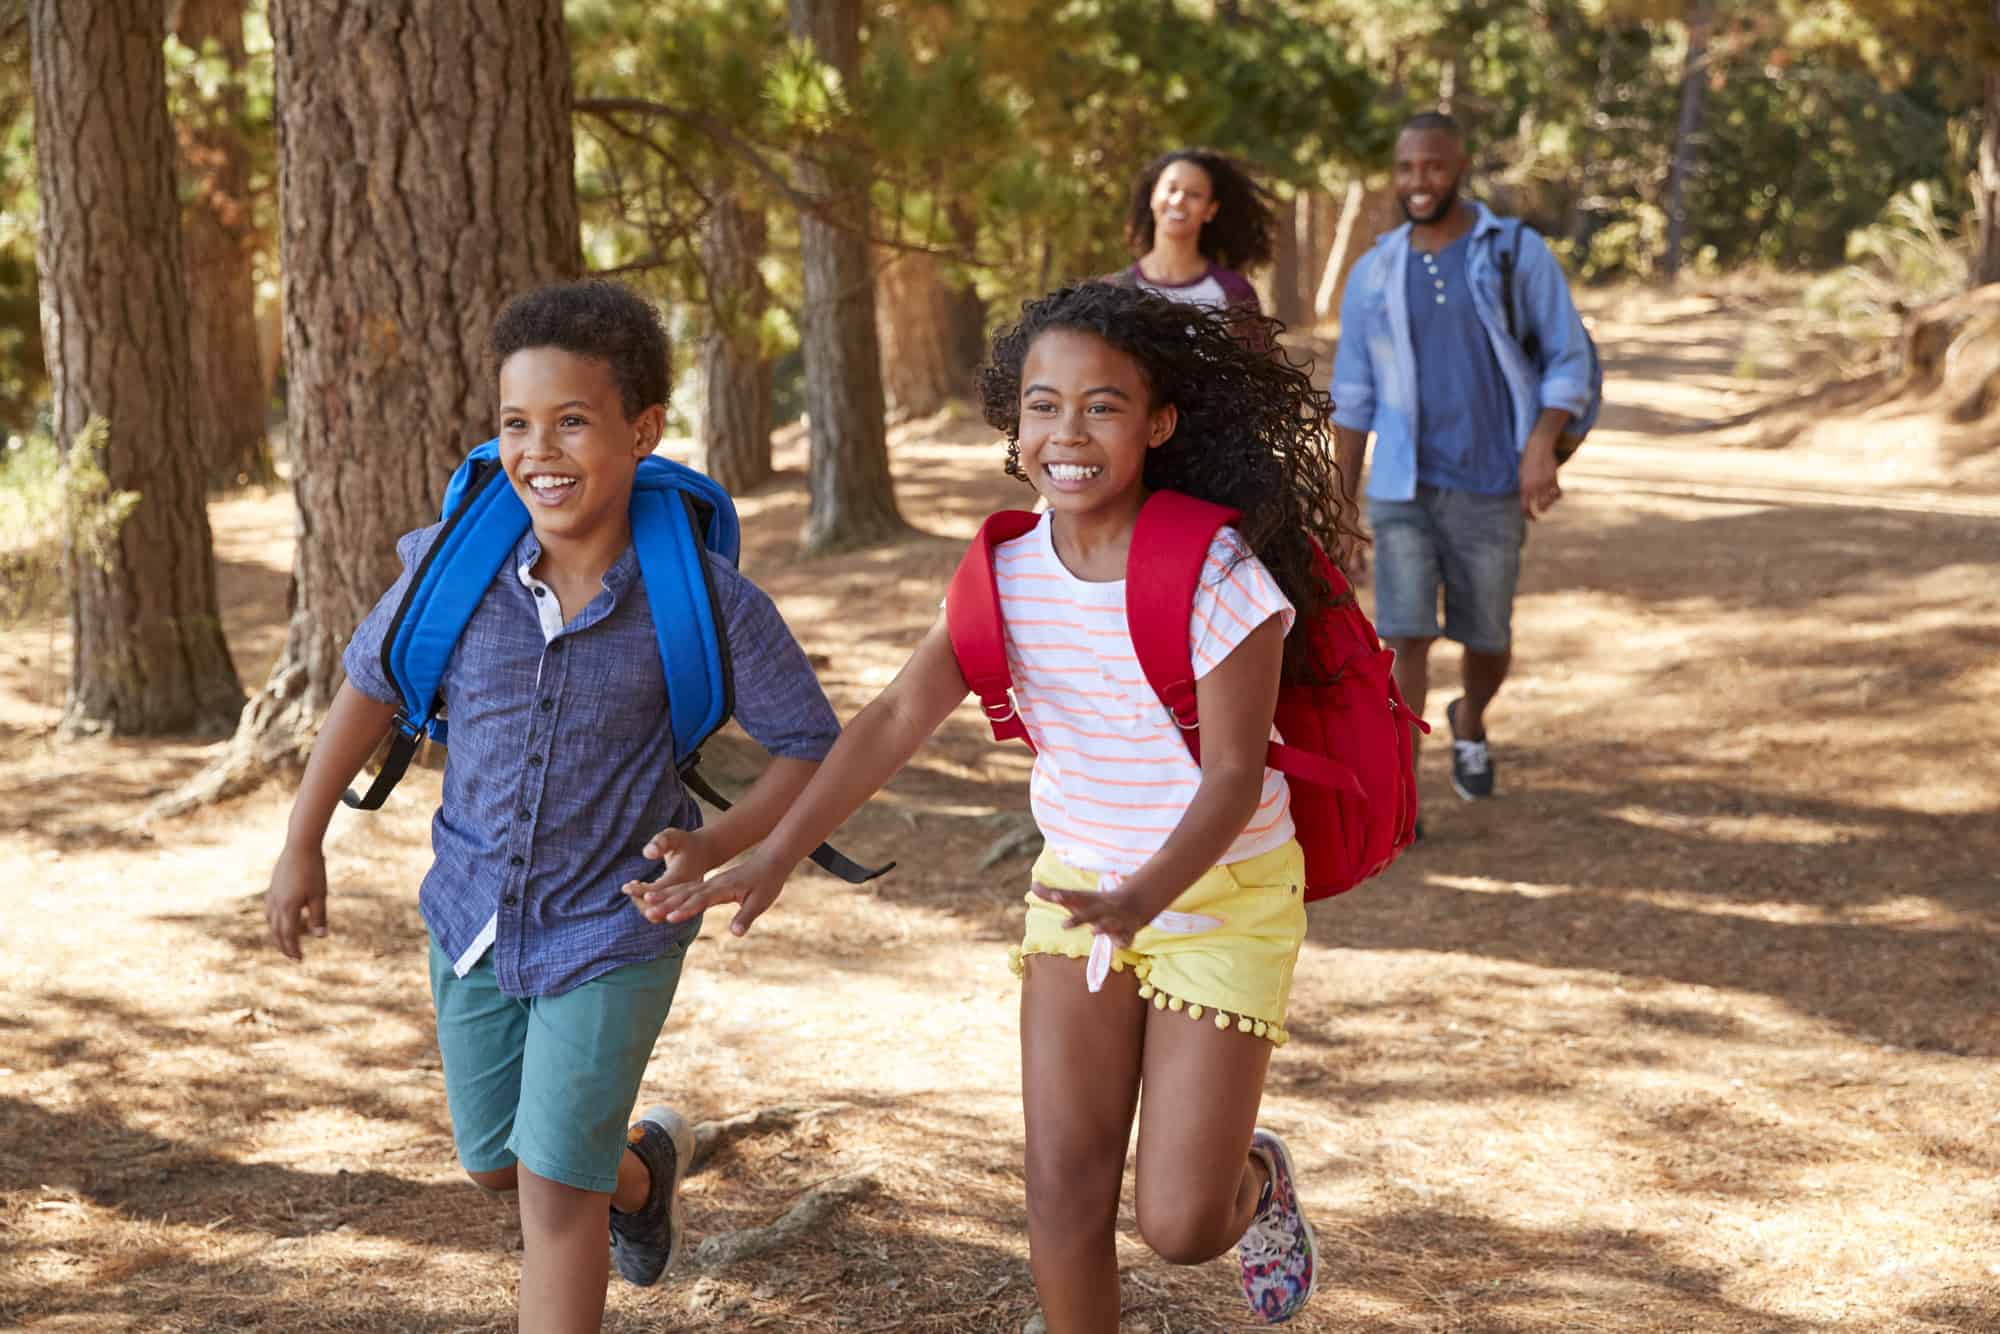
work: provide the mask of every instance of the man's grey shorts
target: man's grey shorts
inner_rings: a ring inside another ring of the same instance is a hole
[[[1374,544],[1377,633],[1385,639],[1447,637],[1476,652],[1502,653],[1511,646],[1511,615],[1527,526],[1518,494],[1486,495],[1419,485],[1414,499],[1406,501],[1370,499],[1368,509]],[[1441,632],[1437,612],[1441,590],[1445,615]]]

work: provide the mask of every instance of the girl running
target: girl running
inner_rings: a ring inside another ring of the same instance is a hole
[[[1113,1239],[1126,1149],[1140,1092],[1136,1210],[1143,1239],[1169,1263],[1198,1264],[1236,1246],[1251,1309],[1270,1323],[1289,1319],[1311,1295],[1316,1272],[1313,1234],[1301,1215],[1286,1146],[1255,1123],[1272,1048],[1286,1040],[1286,1002],[1306,920],[1286,779],[1264,764],[1282,674],[1303,668],[1285,637],[1296,616],[1319,610],[1331,593],[1313,574],[1311,534],[1330,547],[1340,492],[1318,399],[1306,375],[1232,337],[1228,319],[1138,291],[1095,282],[1039,298],[995,342],[980,381],[987,421],[1007,434],[1007,470],[1044,496],[1050,508],[1024,536],[997,545],[994,562],[1018,710],[1038,751],[1029,796],[1046,845],[1033,870],[1023,939],[1012,960],[1024,979],[1021,1014],[1029,1239],[1035,1284],[1050,1331],[1116,1331],[1120,1294]],[[737,867],[698,883],[627,887],[650,920],[682,921],[721,901],[740,904],[730,929],[740,936],[774,901],[797,861],[895,774],[968,693],[941,616],[893,682],[849,724],[818,774],[765,842]],[[1240,509],[1243,519],[1214,538],[1189,624],[1203,755],[1199,766],[1143,676],[1124,619],[1126,560],[1140,506],[1154,489],[1172,489]]]

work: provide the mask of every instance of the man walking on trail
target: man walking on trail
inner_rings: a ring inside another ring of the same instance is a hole
[[[1377,551],[1376,629],[1395,652],[1394,674],[1409,706],[1421,715],[1428,689],[1428,653],[1439,633],[1461,644],[1463,694],[1445,708],[1453,739],[1452,786],[1468,802],[1494,793],[1494,764],[1487,745],[1486,711],[1507,675],[1511,659],[1511,614],[1527,520],[1541,518],[1560,498],[1556,450],[1563,429],[1592,403],[1592,353],[1559,265],[1538,235],[1459,195],[1468,159],[1459,125],[1448,115],[1427,112],[1409,119],[1395,143],[1392,184],[1408,223],[1386,234],[1356,265],[1346,285],[1332,388],[1337,457],[1350,504],[1371,430],[1377,444],[1367,492],[1368,517]],[[1341,565],[1357,574],[1367,559],[1359,541],[1342,549]],[[1509,332],[1508,297],[1518,317]]]

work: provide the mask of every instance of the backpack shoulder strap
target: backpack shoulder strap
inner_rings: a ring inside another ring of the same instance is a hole
[[[1127,558],[1128,571],[1136,565],[1148,571],[1144,579],[1127,578],[1127,620],[1134,647],[1148,682],[1171,714],[1196,762],[1200,763],[1199,726],[1190,626],[1199,583],[1215,533],[1241,515],[1235,510],[1168,490],[1152,495],[1140,512]],[[1361,794],[1361,787],[1352,770],[1325,757],[1274,740],[1268,748],[1266,764],[1291,776]]]
[[[1138,514],[1127,559],[1126,618],[1134,648],[1146,680],[1186,734],[1192,749],[1197,718],[1193,662],[1189,628],[1200,579],[1216,531],[1241,516],[1238,511],[1174,491],[1158,491],[1149,497]],[[1143,578],[1128,577],[1133,568],[1146,571]]]
[[[529,524],[529,516],[498,464],[497,451],[482,445],[460,466],[447,488],[444,525],[417,568],[383,639],[382,662],[386,676],[399,693],[400,701],[389,752],[365,797],[347,791],[342,798],[347,805],[370,811],[379,807],[404,773],[422,737],[443,725],[435,720],[441,678],[465,626]]]
[[[650,609],[665,679],[676,766],[684,768],[733,711],[733,694],[726,633],[722,623],[695,504],[685,492],[664,487],[633,490],[631,505],[632,537]]]
[[[1032,530],[1041,518],[1030,511],[1002,510],[988,517],[961,559],[948,588],[946,600],[947,627],[958,667],[969,691],[977,696],[997,740],[1019,739],[1034,748],[1012,695],[1013,684],[1005,653],[1004,630],[994,567],[995,547]]]

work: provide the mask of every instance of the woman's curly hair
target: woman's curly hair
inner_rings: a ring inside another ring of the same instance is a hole
[[[1154,247],[1155,224],[1150,201],[1159,176],[1173,163],[1184,160],[1201,168],[1210,180],[1218,206],[1215,216],[1202,226],[1196,245],[1200,254],[1220,266],[1243,272],[1270,262],[1275,252],[1276,218],[1264,190],[1253,181],[1241,165],[1225,155],[1210,149],[1188,148],[1166,153],[1152,162],[1136,179],[1124,235],[1133,254],[1142,257]]]
[[[1300,366],[1248,346],[1240,335],[1243,319],[1255,319],[1274,336],[1276,321],[1179,303],[1142,290],[1094,282],[1064,288],[1024,304],[1018,323],[998,333],[978,377],[984,418],[1008,438],[1006,471],[1026,482],[1019,460],[1022,368],[1029,348],[1041,334],[1056,329],[1092,334],[1133,359],[1145,379],[1153,408],[1172,403],[1178,421],[1167,441],[1149,451],[1142,478],[1147,489],[1178,491],[1240,510],[1236,528],[1303,618],[1353,596],[1345,590],[1337,597],[1317,567],[1319,550],[1332,550],[1339,536],[1355,532],[1346,516],[1340,474],[1329,442],[1329,403]],[[1286,678],[1307,679],[1303,636],[1287,637]]]

